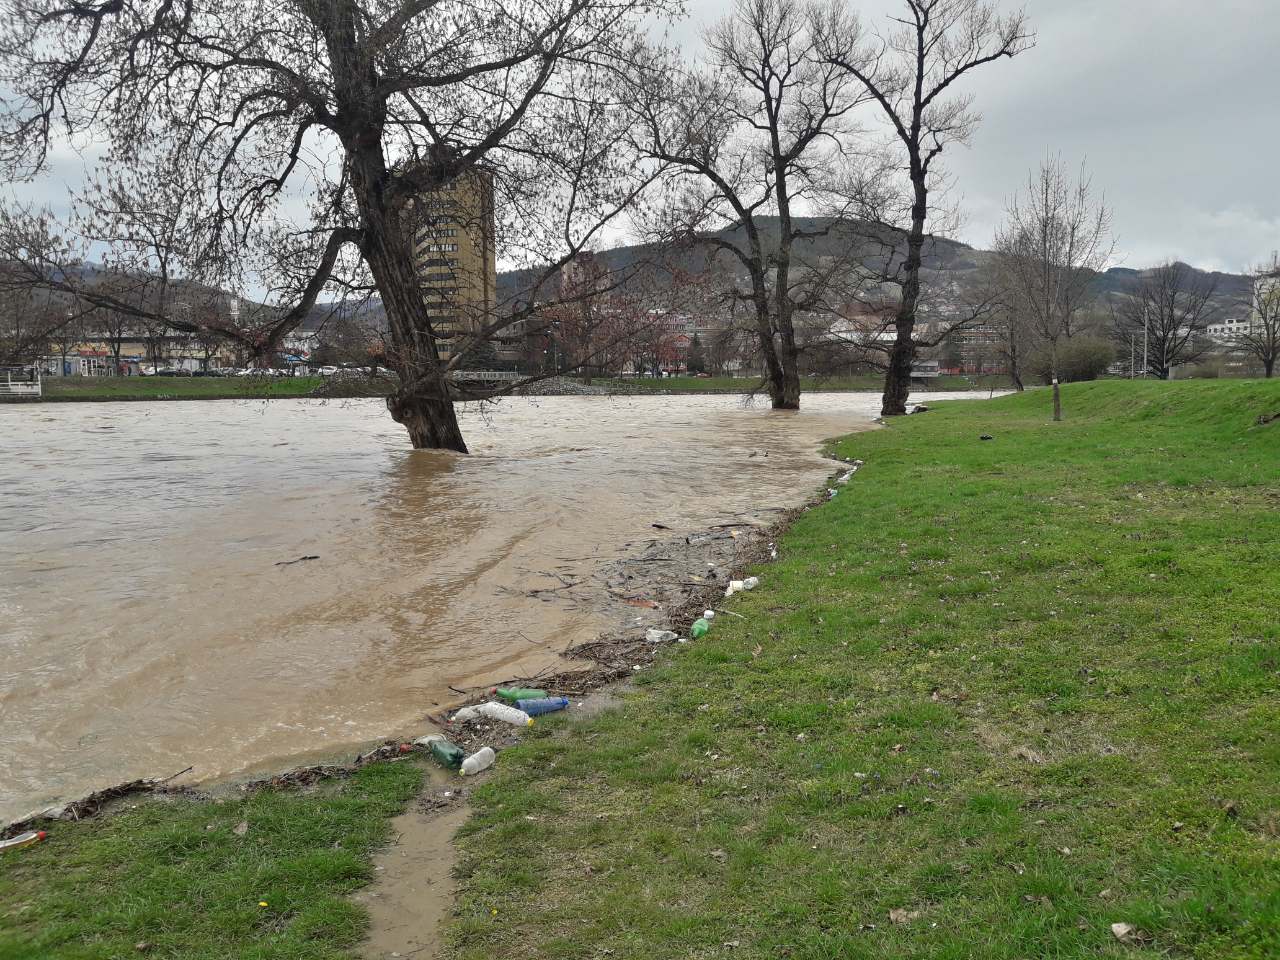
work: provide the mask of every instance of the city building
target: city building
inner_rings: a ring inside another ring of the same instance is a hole
[[[63,343],[51,341],[38,361],[39,370],[46,376],[131,376],[152,374],[161,369],[184,373],[201,372],[233,365],[236,361],[234,346],[228,341],[160,327],[152,328],[111,325],[79,331]]]
[[[559,269],[559,294],[561,301],[579,303],[587,307],[594,306],[596,302],[607,290],[609,278],[609,271],[606,263],[592,251],[579,251]]]
[[[1242,318],[1222,318],[1209,324],[1205,331],[1210,338],[1221,344],[1230,344],[1242,335],[1246,335],[1251,331],[1252,323],[1250,319]]]
[[[460,337],[477,331],[494,320],[496,301],[496,264],[493,172],[473,167],[437,190],[420,194],[409,203],[414,258],[423,295],[442,359],[450,358]]]

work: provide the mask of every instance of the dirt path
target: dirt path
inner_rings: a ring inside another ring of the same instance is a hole
[[[461,802],[443,808],[431,808],[427,801],[439,787],[431,788],[392,823],[394,841],[375,858],[376,882],[354,898],[369,911],[372,924],[361,954],[369,960],[388,960],[392,958],[413,958],[417,960],[436,960],[441,954],[444,921],[453,906],[455,891],[453,871],[458,854],[452,840],[470,812]]]

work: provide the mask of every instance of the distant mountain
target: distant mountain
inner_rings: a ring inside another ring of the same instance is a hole
[[[745,245],[745,231],[738,226],[707,234],[705,242],[675,246],[648,244],[626,245],[594,252],[610,271],[642,271],[646,276],[659,278],[672,272],[696,274],[709,270],[727,278],[741,272],[741,266],[731,253],[717,248],[715,240]],[[905,249],[904,234],[883,227],[874,231],[874,240],[868,239],[874,230],[862,224],[807,217],[792,219],[797,230],[817,235],[796,241],[792,255],[802,264],[819,264],[823,258],[849,259],[852,246],[863,247],[862,261],[873,268],[884,263],[884,251],[896,249],[900,257]],[[976,270],[983,261],[982,253],[961,242],[944,237],[930,238],[925,252],[924,269],[928,271],[963,273]],[[498,296],[501,301],[509,301],[530,286],[543,271],[533,268],[501,273],[498,277]],[[774,217],[757,218],[765,247],[777,248],[781,221]],[[545,291],[545,295],[555,295],[553,289]]]
[[[1154,268],[1140,269],[1114,267],[1097,276],[1093,287],[1099,295],[1134,294],[1139,290],[1143,281],[1150,276]],[[1213,271],[1203,271],[1188,264],[1183,264],[1196,279],[1210,278],[1215,285],[1215,299],[1221,302],[1247,299],[1252,289],[1252,280],[1249,276]]]
[[[868,232],[864,226],[852,225],[842,228],[820,218],[799,218],[794,222],[803,230],[825,234],[796,244],[795,255],[801,262],[818,263],[823,257],[849,258],[851,244],[860,243],[866,254],[860,259],[872,270],[884,265],[883,249],[894,249],[900,258],[906,245],[903,233],[883,227],[875,244],[862,239]],[[995,254],[946,237],[931,237],[926,245],[922,278],[926,285],[945,292],[944,300],[955,302],[982,280],[982,271],[993,263]],[[612,270],[636,269],[647,263],[660,262],[666,267],[695,274],[709,268],[727,278],[741,271],[730,253],[715,253],[713,242],[675,249],[660,249],[650,244],[620,246],[594,254]],[[1216,285],[1215,300],[1220,310],[1230,311],[1249,295],[1252,280],[1246,275],[1201,270],[1190,266],[1196,278],[1210,277]],[[1153,268],[1143,269],[1116,267],[1096,275],[1093,290],[1103,300],[1116,295],[1136,293]],[[510,297],[532,282],[539,271],[525,270],[499,274],[499,298]],[[766,243],[776,247],[780,222],[775,218],[759,218]],[[742,241],[742,229],[725,229],[709,235],[709,239]],[[661,271],[650,271],[651,276],[661,276]]]

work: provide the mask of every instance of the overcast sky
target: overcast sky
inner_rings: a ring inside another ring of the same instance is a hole
[[[1115,212],[1115,228],[1122,265],[1140,267],[1173,257],[1204,267],[1240,272],[1268,257],[1280,242],[1280,0],[1027,0],[1023,4],[1005,1],[1004,10],[1027,9],[1038,45],[1020,57],[983,68],[967,85],[984,120],[968,149],[958,148],[946,158],[967,218],[959,240],[988,247],[1007,198],[1048,153],[1060,153],[1072,166],[1085,159]],[[691,18],[676,29],[683,42],[696,45],[701,26],[725,15],[730,0],[689,0]],[[884,11],[904,9],[902,0],[849,0],[868,25],[884,23]]]
[[[1183,259],[1198,266],[1239,272],[1259,263],[1280,244],[1280,0],[1026,0],[1038,46],[1014,60],[988,66],[967,81],[983,120],[969,148],[955,148],[946,157],[966,219],[958,239],[988,247],[1007,198],[1047,153],[1060,153],[1072,166],[1085,159],[1114,210],[1119,259],[1125,266],[1144,267],[1168,258]],[[39,183],[18,185],[14,192],[63,207],[67,185],[83,178],[81,159],[65,151]],[[702,27],[727,13],[731,0],[688,0],[690,16],[674,28],[675,36],[696,54]],[[883,24],[886,11],[902,9],[902,0],[848,0],[869,25]]]

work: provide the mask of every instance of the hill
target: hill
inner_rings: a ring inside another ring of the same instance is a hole
[[[639,270],[660,288],[672,282],[671,277],[708,271],[725,281],[741,272],[736,260],[725,251],[716,252],[714,241],[742,241],[743,231],[732,227],[708,235],[706,243],[680,248],[660,248],[652,244],[623,245],[594,253],[612,271]],[[884,267],[886,248],[901,259],[905,246],[902,232],[882,228],[875,242],[866,241],[867,227],[855,224],[844,226],[826,219],[802,217],[795,222],[801,229],[822,235],[796,243],[795,256],[803,264],[820,264],[825,257],[854,260],[850,250],[860,244],[865,252],[855,259],[873,271]],[[927,241],[922,274],[926,287],[947,292],[946,300],[953,302],[976,290],[994,259],[994,253],[940,235]],[[1093,289],[1101,300],[1135,293],[1152,270],[1116,267],[1095,275]],[[1215,299],[1220,310],[1229,311],[1249,294],[1251,280],[1244,275],[1202,270],[1188,264],[1195,279],[1210,278],[1216,285]],[[532,269],[499,273],[499,300],[518,295],[538,273]],[[759,218],[767,244],[776,247],[779,230],[778,218]]]

